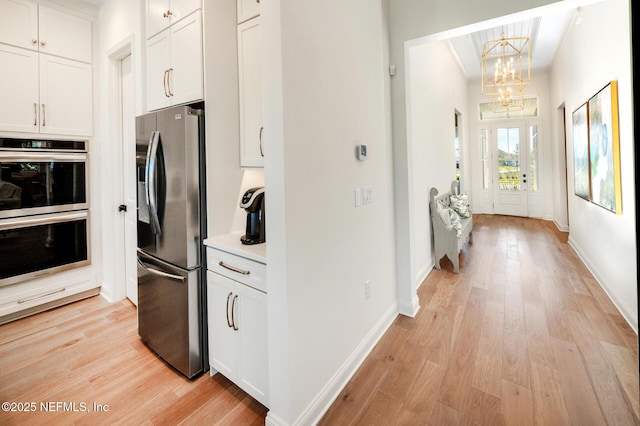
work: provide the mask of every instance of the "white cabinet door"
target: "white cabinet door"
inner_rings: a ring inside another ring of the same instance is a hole
[[[241,167],[263,167],[264,148],[263,144],[262,109],[262,85],[260,32],[259,17],[257,17],[238,25],[239,92],[241,163]]]
[[[92,26],[91,22],[85,19],[43,6],[39,6],[39,49],[41,53],[46,53],[88,63],[92,63]]]
[[[267,345],[267,305],[266,294],[238,282],[235,287],[235,292],[238,297],[234,306],[235,310],[235,320],[238,330],[238,336],[240,340],[240,350],[239,357],[241,361],[237,378],[242,388],[264,405],[268,405],[268,368]]]
[[[201,0],[171,0],[172,17],[171,15],[172,25],[176,23],[180,20],[186,17],[196,10],[201,9]]]
[[[0,42],[10,44],[14,46],[35,50],[38,50],[38,14],[37,5],[29,1],[21,0],[0,0]]]
[[[198,12],[190,15],[176,24],[171,26],[171,70],[169,74],[169,89],[171,97],[171,104],[175,105],[197,100],[203,99],[203,63],[202,40],[202,26],[201,13]]]
[[[150,111],[171,105],[171,100],[170,93],[168,89],[168,81],[171,65],[171,51],[170,30],[167,29],[147,41],[147,77],[146,81],[147,91],[147,107]]]
[[[146,33],[148,38],[167,28],[202,7],[201,0],[146,0]]]
[[[169,27],[171,23],[170,17],[171,9],[171,2],[168,0],[146,0],[146,33],[148,38]]]
[[[236,369],[238,346],[236,332],[231,325],[231,311],[233,304],[235,282],[216,273],[207,270],[207,296],[209,360],[210,366],[231,380],[236,376]]]
[[[44,133],[87,136],[92,136],[92,65],[48,55],[40,54],[40,132]]]
[[[38,56],[37,52],[0,44],[0,95],[0,130],[26,132],[39,132],[38,64]]]
[[[237,0],[237,23],[241,23],[247,20],[257,16],[260,14],[260,0]]]

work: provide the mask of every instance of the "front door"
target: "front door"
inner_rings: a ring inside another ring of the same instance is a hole
[[[525,126],[515,123],[513,124],[499,125],[495,127],[493,144],[494,178],[494,214],[521,216],[528,216],[528,196],[527,192],[528,152],[526,141]]]

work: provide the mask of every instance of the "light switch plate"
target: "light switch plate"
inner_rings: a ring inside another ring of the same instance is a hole
[[[362,191],[363,204],[367,204],[372,203],[373,199],[373,192],[371,187],[364,187],[363,186]]]
[[[355,207],[360,207],[362,204],[362,192],[360,188],[356,188],[354,191],[354,203]]]

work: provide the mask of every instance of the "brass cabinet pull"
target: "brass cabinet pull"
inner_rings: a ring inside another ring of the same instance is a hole
[[[46,126],[46,119],[45,104],[42,104],[42,125],[43,127]]]
[[[233,293],[231,292],[230,292],[227,297],[226,308],[226,318],[228,327],[232,329],[233,325],[230,321],[229,316],[229,302],[231,297]]]
[[[169,68],[168,70],[167,79],[167,84],[169,96],[174,96],[174,95],[171,90],[171,82],[170,78],[172,71],[173,73],[173,68]]]
[[[37,39],[33,39],[31,40],[32,44],[37,44],[38,39],[37,41]]]
[[[34,121],[33,125],[36,126],[37,126],[37,114],[38,112],[37,107],[37,103],[34,103]]]
[[[232,318],[231,320],[233,325],[233,329],[236,331],[239,329],[236,324],[235,319],[235,304],[238,297],[238,295],[236,294],[233,299],[231,312],[232,314]]]
[[[264,157],[263,144],[263,140],[262,138],[264,127],[261,127],[259,133],[259,145],[261,157]]]
[[[168,18],[174,14],[169,10],[167,10],[167,11],[163,13],[163,17],[166,18]]]
[[[46,46],[46,42],[45,41],[41,41],[41,44],[43,47]]]
[[[240,269],[230,265],[226,264],[222,261],[219,261],[218,265],[229,270],[239,273],[243,275],[250,275],[250,271]]]
[[[163,82],[164,89],[164,93],[166,97],[170,97],[167,91],[167,79],[169,70],[168,69],[164,71]]]

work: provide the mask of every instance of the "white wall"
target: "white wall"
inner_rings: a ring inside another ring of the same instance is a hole
[[[408,149],[411,166],[412,191],[410,192],[411,206],[411,277],[413,290],[419,286],[434,265],[429,204],[429,192],[431,187],[436,187],[440,193],[448,191],[456,175],[455,160],[455,110],[461,113],[463,122],[471,119],[471,115],[467,111],[467,86],[466,79],[447,41],[437,41],[418,44],[409,48],[409,79],[407,83]],[[467,139],[463,131],[461,136],[463,141]]]
[[[267,198],[268,264],[269,351],[271,400],[268,421],[310,425],[327,408],[370,346],[396,315],[396,299],[393,226],[392,162],[388,123],[388,65],[385,61],[384,7],[381,1],[360,0],[344,2],[338,0],[282,2],[276,0],[261,3],[261,24],[265,52],[265,142],[270,154],[265,159],[265,185],[272,195]],[[354,188],[372,186],[373,203],[354,208]],[[358,161],[355,155],[356,144],[367,144],[368,160]],[[370,279],[372,288],[370,299],[365,301],[364,282]]]
[[[242,194],[250,187],[264,185],[264,175],[262,170],[241,170],[240,164],[239,117],[236,6],[235,1],[221,0],[206,0],[203,7],[204,41],[206,145],[207,167],[207,219],[208,233],[210,237],[235,231],[244,231],[246,223],[246,213],[239,206]]]
[[[564,101],[566,107],[568,172],[569,180],[569,210],[570,242],[631,325],[637,331],[637,249],[636,244],[635,189],[633,111],[633,103],[631,79],[629,17],[629,0],[609,0],[582,8],[581,23],[570,28],[555,59],[551,74],[552,86],[552,105],[561,105]],[[574,195],[574,178],[571,119],[571,113],[612,80],[618,81],[623,214],[617,215]]]

